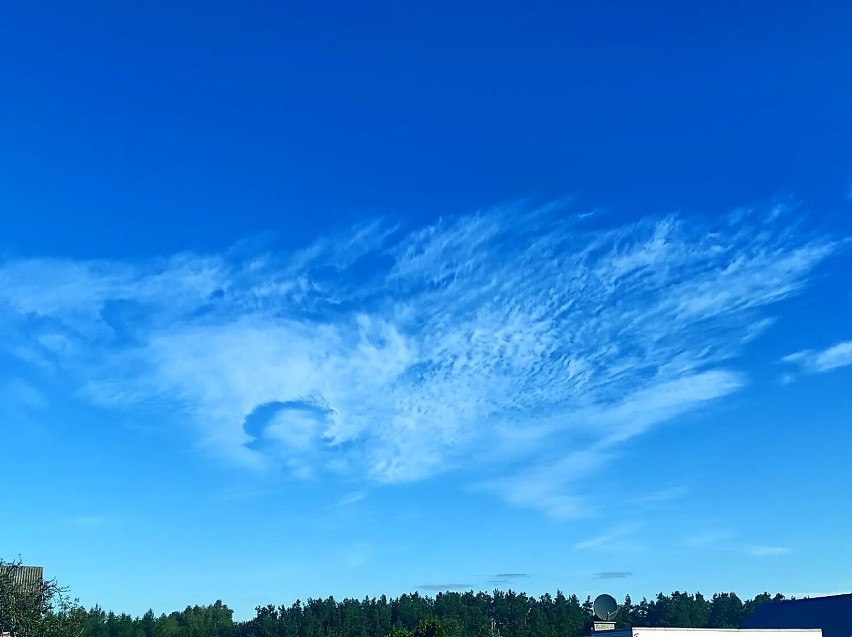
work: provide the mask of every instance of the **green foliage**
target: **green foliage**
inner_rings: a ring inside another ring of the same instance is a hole
[[[588,601],[581,602],[575,595],[566,596],[561,592],[534,597],[512,591],[487,593],[440,593],[434,598],[423,597],[416,593],[403,595],[396,599],[378,598],[336,600],[332,598],[297,601],[289,607],[270,605],[258,607],[254,619],[234,623],[231,610],[219,601],[209,606],[195,606],[157,617],[151,610],[138,618],[106,612],[97,607],[76,617],[83,629],[76,632],[18,633],[23,637],[54,637],[71,635],[85,637],[578,637],[588,635],[592,619]],[[760,604],[774,601],[784,596],[763,594],[744,602],[733,593],[715,594],[709,600],[700,594],[675,591],[671,595],[659,594],[652,600],[643,599],[636,604],[627,596],[615,621],[620,626],[734,627]]]
[[[714,628],[736,628],[741,620],[746,616],[743,603],[737,595],[733,593],[728,593],[714,594],[711,600],[708,615],[708,626]]]
[[[575,595],[566,596],[561,591],[536,597],[512,591],[439,593],[432,599],[412,592],[391,600],[387,597],[337,600],[333,598],[298,600],[290,606],[258,606],[254,619],[234,623],[232,611],[220,601],[208,606],[195,606],[157,617],[152,610],[139,617],[105,611],[98,607],[85,611],[53,582],[48,582],[36,593],[23,593],[12,585],[8,569],[15,564],[0,563],[0,594],[0,632],[9,631],[15,637],[582,637],[589,634],[592,618],[590,598],[582,601]],[[734,592],[718,593],[708,599],[699,593],[675,591],[669,595],[660,593],[651,600],[644,598],[637,604],[627,595],[615,619],[618,627],[637,626],[734,628],[761,604],[785,599],[782,595],[762,594],[744,602]]]
[[[67,590],[59,586],[55,580],[26,585],[19,582],[16,577],[22,567],[20,562],[6,562],[0,559],[0,633],[8,633],[13,637],[77,637],[83,633],[86,611],[67,595]]]
[[[428,617],[430,618],[420,620],[413,632],[412,637],[446,637],[446,632],[443,623],[437,617]]]

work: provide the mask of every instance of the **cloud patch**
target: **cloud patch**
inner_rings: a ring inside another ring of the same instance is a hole
[[[346,494],[333,503],[332,507],[336,508],[349,506],[365,500],[367,496],[367,491],[363,490],[359,491],[354,491]]]
[[[779,546],[754,545],[746,548],[745,552],[749,555],[756,557],[767,557],[785,555],[791,552],[791,549],[787,547]]]
[[[421,584],[414,587],[418,590],[422,590],[432,592],[461,591],[471,590],[475,587],[471,584],[465,583],[448,583],[444,584],[438,583],[436,584]]]
[[[633,498],[629,501],[633,504],[644,505],[666,503],[678,500],[687,496],[690,491],[688,487],[682,486],[673,486],[644,494]]]
[[[633,539],[636,532],[640,527],[636,522],[620,525],[598,535],[579,542],[574,545],[575,550],[587,551],[592,550],[596,551],[617,552],[632,552],[641,549],[641,546]]]
[[[782,362],[794,364],[809,373],[826,373],[852,364],[852,340],[838,343],[823,350],[805,350],[783,357]]]
[[[595,579],[609,580],[614,579],[623,579],[632,576],[632,572],[628,571],[604,571],[593,574],[592,578]]]
[[[22,406],[29,409],[40,410],[48,406],[48,401],[42,391],[31,384],[19,379],[12,379],[3,384],[0,384],[0,402],[10,405]]]
[[[771,306],[803,290],[814,270],[839,248],[837,243],[800,232],[791,216],[775,209],[747,211],[714,220],[665,215],[622,225],[572,212],[561,203],[540,207],[509,205],[412,229],[374,219],[293,252],[255,252],[245,246],[220,255],[181,254],[145,261],[25,259],[0,262],[0,318],[10,336],[1,347],[62,371],[84,399],[111,409],[157,408],[165,415],[163,427],[190,425],[201,449],[234,463],[262,470],[283,468],[303,480],[332,475],[378,484],[421,480],[452,471],[485,477],[476,486],[516,505],[538,508],[560,518],[582,515],[589,510],[577,486],[622,453],[627,441],[736,391],[748,381],[735,367],[743,347],[771,325]]]
[[[493,576],[492,577],[496,579],[504,579],[508,580],[523,579],[529,578],[529,574],[525,573],[500,573]]]
[[[529,578],[529,574],[523,573],[504,573],[491,576],[487,583],[489,584],[498,586],[503,585],[510,585],[524,579]]]

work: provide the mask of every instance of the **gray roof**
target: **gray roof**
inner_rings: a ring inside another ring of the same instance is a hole
[[[13,583],[23,588],[35,588],[41,586],[43,579],[43,567],[39,566],[28,566],[9,565],[1,567],[0,574],[10,576]]]
[[[740,628],[822,628],[823,637],[852,637],[852,594],[830,596],[768,602],[758,607],[754,613],[742,622]]]

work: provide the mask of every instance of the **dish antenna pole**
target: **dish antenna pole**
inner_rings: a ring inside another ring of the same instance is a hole
[[[593,633],[615,630],[615,620],[618,610],[618,604],[613,596],[606,594],[601,594],[596,597],[593,603],[593,610],[597,620],[593,622]]]

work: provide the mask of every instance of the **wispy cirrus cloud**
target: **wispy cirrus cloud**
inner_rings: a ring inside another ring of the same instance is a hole
[[[784,555],[790,553],[791,551],[790,547],[777,546],[755,545],[753,546],[745,547],[745,552],[749,555],[756,557],[764,557]]]
[[[39,410],[47,406],[48,402],[42,391],[36,387],[29,383],[19,379],[13,379],[0,385],[0,402],[7,404],[26,407],[26,408]]]
[[[635,497],[630,500],[631,503],[640,505],[666,503],[681,499],[687,496],[690,491],[688,487],[682,486],[673,486],[654,491]]]
[[[366,490],[361,490],[348,493],[343,496],[331,505],[336,508],[349,506],[365,500],[367,496]]]
[[[243,246],[220,256],[185,254],[144,261],[9,260],[0,264],[0,317],[6,324],[8,351],[30,362],[62,369],[86,399],[112,408],[160,407],[192,425],[202,448],[248,467],[284,467],[297,477],[344,475],[379,483],[420,480],[442,473],[475,469],[486,477],[476,485],[514,504],[538,508],[565,518],[588,510],[576,486],[622,453],[625,443],[667,421],[736,391],[747,382],[735,365],[743,346],[771,325],[770,306],[803,290],[815,268],[838,249],[838,243],[796,232],[778,211],[741,213],[712,222],[671,215],[603,228],[598,216],[571,215],[557,205],[534,208],[512,205],[407,230],[375,219],[291,253],[257,252]]]
[[[641,526],[637,523],[627,523],[618,526],[598,535],[574,544],[574,548],[578,550],[634,551],[639,549],[640,545],[635,541],[634,536]]]
[[[710,529],[694,533],[685,537],[682,541],[683,546],[693,549],[721,548],[727,545],[733,537],[733,533],[727,530],[715,529]]]
[[[804,350],[785,356],[781,362],[796,364],[809,373],[824,373],[847,366],[852,365],[852,340],[838,343],[823,350]]]
[[[681,542],[683,546],[693,550],[709,550],[747,555],[753,557],[767,557],[784,555],[791,552],[791,548],[786,546],[751,543],[740,537],[734,531],[712,528],[685,537]]]

